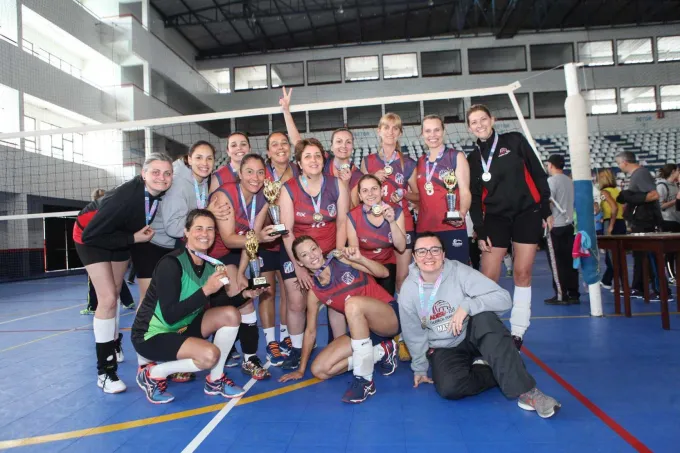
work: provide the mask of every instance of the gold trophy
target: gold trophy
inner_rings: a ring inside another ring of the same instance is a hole
[[[453,171],[449,171],[444,174],[442,180],[447,189],[448,193],[446,194],[447,210],[445,218],[445,222],[455,222],[463,220],[459,211],[455,209],[456,203],[456,194],[453,193],[458,184],[457,179]]]
[[[282,185],[280,181],[271,181],[265,178],[263,193],[269,205],[268,211],[273,223],[274,231],[270,233],[270,236],[284,235],[288,233],[284,224],[282,223],[280,215],[280,208],[276,203],[282,188]]]
[[[245,249],[249,259],[249,263],[248,265],[250,272],[250,277],[248,281],[248,289],[254,289],[268,287],[269,285],[266,278],[261,276],[260,267],[260,262],[257,253],[259,247],[259,243],[255,231],[249,230],[246,236]]]

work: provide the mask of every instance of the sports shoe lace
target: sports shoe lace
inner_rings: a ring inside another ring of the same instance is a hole
[[[282,357],[279,344],[273,341],[268,344],[268,346],[270,350],[272,356],[278,358],[278,357]]]

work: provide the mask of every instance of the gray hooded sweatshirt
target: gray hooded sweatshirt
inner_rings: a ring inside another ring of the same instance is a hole
[[[192,210],[197,208],[197,201],[194,184],[194,178],[191,169],[186,166],[182,160],[178,160],[173,163],[173,181],[171,186],[164,195],[160,203],[159,210],[151,225],[155,232],[151,242],[163,247],[174,248],[176,241],[184,236],[184,228],[187,215]],[[209,177],[205,179],[203,185],[199,186],[201,192],[208,190]]]
[[[433,305],[429,310],[425,330],[421,324],[419,289],[419,269],[413,262],[409,267],[409,273],[401,288],[398,298],[402,335],[412,357],[411,367],[415,375],[428,375],[428,362],[426,355],[428,348],[452,348],[460,344],[466,336],[468,317],[463,323],[462,334],[455,336],[448,332],[448,326],[456,310],[460,306],[467,310],[471,317],[482,312],[493,311],[499,316],[512,307],[512,300],[508,292],[490,279],[472,268],[457,261],[444,259],[443,277]],[[424,305],[428,304],[434,283],[424,283]]]

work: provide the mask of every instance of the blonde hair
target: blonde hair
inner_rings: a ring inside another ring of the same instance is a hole
[[[615,188],[617,187],[616,180],[611,170],[607,169],[601,170],[598,174],[598,184],[600,189],[611,187]]]
[[[403,135],[403,126],[402,121],[399,115],[392,112],[388,112],[383,115],[380,119],[378,126],[378,131],[385,125],[389,122],[393,122],[399,129]],[[395,151],[398,153],[400,163],[403,170],[404,165],[403,161],[403,157],[401,153],[401,145],[397,139]],[[382,139],[380,139],[380,147],[382,150]]]
[[[104,196],[106,190],[99,188],[98,189],[94,189],[91,194],[91,199],[94,201]]]

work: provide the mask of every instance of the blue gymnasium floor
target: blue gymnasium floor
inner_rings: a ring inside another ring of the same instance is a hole
[[[283,372],[274,368],[272,381],[257,382],[199,445],[197,451],[262,453],[275,452],[428,452],[432,451],[479,452],[618,452],[636,451],[677,452],[680,444],[680,318],[671,304],[671,331],[662,331],[658,304],[633,300],[634,318],[613,317],[590,319],[587,301],[579,306],[547,307],[542,300],[553,295],[545,255],[540,252],[535,269],[532,324],[525,338],[525,363],[543,391],[559,399],[564,408],[552,419],[542,420],[534,412],[525,412],[495,389],[478,396],[455,402],[440,399],[430,384],[413,390],[411,369],[403,362],[395,374],[386,378],[376,373],[377,394],[361,405],[346,405],[339,401],[351,378],[349,373],[320,384],[308,374],[296,384],[279,384],[276,380]],[[226,402],[202,393],[203,373],[194,383],[169,385],[176,399],[172,404],[156,406],[148,403],[134,381],[136,359],[125,330],[126,360],[118,369],[129,390],[121,395],[105,395],[95,386],[92,317],[78,315],[85,302],[86,277],[68,277],[0,285],[0,449],[21,452],[181,452],[219,412]],[[605,314],[613,314],[613,296],[607,290],[603,294]],[[134,316],[130,311],[122,310],[121,327],[130,327]],[[242,386],[248,381],[237,367],[229,373]],[[325,345],[325,328],[321,328],[319,344]],[[502,278],[502,285],[511,289],[511,278]]]

